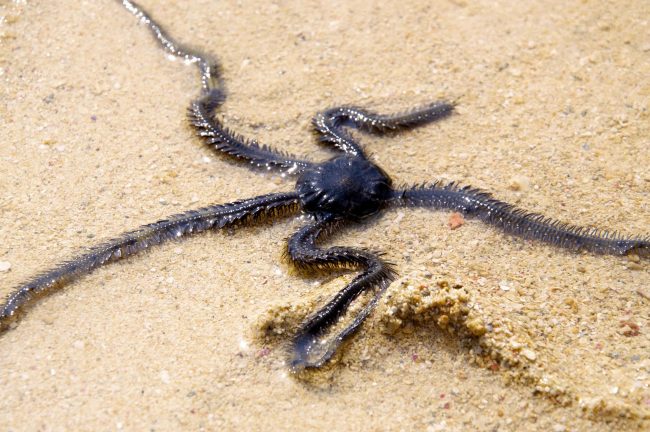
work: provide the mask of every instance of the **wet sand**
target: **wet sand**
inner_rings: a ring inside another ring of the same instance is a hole
[[[292,326],[352,277],[308,279],[294,272],[282,257],[285,239],[304,222],[297,218],[235,231],[216,232],[165,245],[134,258],[105,267],[37,303],[12,330],[0,336],[0,422],[5,430],[518,430],[647,430],[650,426],[650,268],[647,260],[579,254],[512,238],[473,220],[451,231],[448,212],[393,210],[333,237],[331,243],[383,250],[401,273],[384,300],[335,363],[318,372],[297,378],[287,371],[285,350]],[[388,137],[358,136],[398,184],[440,179],[480,187],[511,203],[573,224],[597,226],[629,234],[650,234],[650,5],[642,0],[619,8],[606,1],[488,2],[444,1],[247,2],[209,1],[166,2],[149,0],[141,2],[174,36],[219,56],[229,95],[222,112],[225,123],[241,133],[290,152],[318,159],[329,156],[309,131],[313,113],[344,102],[391,113],[442,98],[458,101],[457,114],[435,125]],[[145,29],[115,1],[0,2],[0,119],[3,135],[0,158],[0,294],[88,246],[132,228],[190,208],[292,188],[292,184],[276,176],[253,173],[215,155],[195,137],[184,116],[188,104],[199,92],[196,70],[165,58]]]

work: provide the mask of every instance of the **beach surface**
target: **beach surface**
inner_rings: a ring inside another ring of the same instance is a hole
[[[296,272],[283,256],[287,238],[307,221],[300,216],[233,230],[215,231],[164,245],[101,269],[38,301],[13,328],[0,336],[0,427],[3,431],[124,430],[248,430],[597,431],[650,429],[650,262],[636,257],[593,256],[513,238],[470,218],[459,222],[449,212],[418,209],[393,209],[335,234],[326,244],[363,247],[384,252],[400,274],[363,327],[324,370],[294,376],[287,366],[287,345],[297,324],[353,277],[354,273],[307,277]],[[617,7],[611,1],[309,1],[140,1],[175,38],[218,57],[229,96],[218,114],[235,131],[288,152],[322,161],[332,154],[313,137],[310,120],[317,111],[346,103],[389,113],[443,99],[457,102],[456,113],[443,121],[403,133],[380,137],[354,133],[398,185],[440,180],[475,186],[519,207],[569,223],[643,236],[650,235],[650,2],[637,0]],[[0,294],[3,298],[23,281],[107,238],[185,210],[293,188],[292,180],[268,173],[253,172],[215,154],[196,137],[186,118],[187,106],[199,93],[197,70],[163,54],[146,29],[115,0],[6,1],[0,5]]]

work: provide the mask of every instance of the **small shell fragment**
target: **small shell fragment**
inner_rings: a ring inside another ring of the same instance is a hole
[[[521,355],[531,361],[535,361],[536,359],[536,353],[532,350],[528,348],[525,348],[521,350]]]
[[[451,230],[454,230],[461,227],[465,222],[464,218],[462,214],[458,212],[455,212],[450,215],[448,222],[448,226],[449,226]]]

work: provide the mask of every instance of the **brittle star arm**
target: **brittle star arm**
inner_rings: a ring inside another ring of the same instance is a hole
[[[123,6],[149,28],[158,43],[165,52],[180,58],[187,62],[198,66],[201,78],[201,97],[192,103],[188,110],[190,120],[200,136],[204,137],[206,143],[216,151],[230,156],[238,160],[246,161],[256,168],[273,169],[289,174],[296,174],[312,164],[298,159],[292,156],[275,150],[265,145],[259,145],[256,141],[246,139],[224,127],[220,121],[214,117],[215,112],[225,99],[225,92],[219,71],[219,65],[215,59],[195,49],[187,47],[173,39],[146,11],[134,2],[127,0],[120,0]]]
[[[223,88],[219,72],[220,68],[217,60],[198,50],[186,46],[178,42],[167,33],[162,26],[155,21],[150,14],[133,1],[127,0],[117,0],[143,24],[147,26],[158,43],[165,52],[182,59],[188,63],[197,65],[201,76],[202,93],[206,94],[212,89],[219,88]]]
[[[556,246],[575,251],[585,250],[592,253],[618,255],[636,254],[641,257],[650,258],[650,236],[631,238],[599,229],[582,227],[562,222],[534,213],[528,212],[494,198],[490,194],[468,186],[462,187],[454,183],[443,184],[439,182],[428,185],[416,186],[409,189],[394,191],[394,201],[401,205],[453,210],[475,217],[508,233],[528,239],[539,240]]]
[[[169,240],[176,239],[208,230],[221,228],[274,216],[294,213],[299,209],[297,193],[276,193],[226,204],[214,205],[174,215],[170,217],[125,233],[118,237],[91,248],[86,252],[38,275],[15,289],[0,308],[0,331],[7,329],[10,322],[23,307],[37,297],[44,295],[71,282],[103,265],[128,257]]]
[[[317,247],[316,242],[330,230],[338,226],[340,222],[326,216],[296,232],[288,241],[288,255],[298,268],[323,271],[340,268],[360,268],[361,272],[329,301],[301,325],[294,339],[291,366],[294,370],[319,367],[329,360],[343,341],[355,332],[374,308],[394,275],[392,265],[382,260],[378,254],[363,250],[344,247],[332,247],[325,249]],[[344,314],[352,302],[363,292],[375,288],[374,295],[353,318],[351,322],[341,329],[333,328]],[[329,331],[333,332],[332,336],[325,334]]]
[[[409,129],[435,121],[446,117],[452,113],[454,105],[443,101],[438,101],[418,108],[394,114],[378,114],[361,108],[350,106],[344,106],[332,108],[317,114],[312,121],[321,142],[329,143],[339,150],[352,155],[365,157],[363,149],[343,127],[355,127],[366,132],[380,134],[405,129]]]

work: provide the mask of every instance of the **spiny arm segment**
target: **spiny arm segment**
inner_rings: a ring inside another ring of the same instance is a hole
[[[0,331],[5,330],[11,320],[24,305],[34,298],[61,287],[105,264],[125,258],[164,242],[208,230],[259,219],[266,217],[292,213],[298,210],[298,196],[294,193],[279,193],[266,195],[227,204],[215,205],[178,214],[125,233],[118,237],[91,248],[85,253],[38,275],[17,288],[0,308]]]
[[[313,163],[303,160],[297,159],[293,156],[273,149],[265,145],[259,145],[256,141],[247,139],[223,126],[221,122],[214,116],[214,110],[223,103],[224,97],[223,93],[217,89],[213,89],[201,98],[192,102],[188,110],[188,115],[191,123],[195,128],[199,136],[203,137],[206,143],[216,150],[236,159],[249,162],[253,167],[270,170],[275,170],[292,175],[299,174],[306,168],[310,167]]]
[[[288,174],[297,174],[312,164],[264,145],[260,146],[256,141],[247,139],[223,126],[221,122],[215,118],[215,111],[225,101],[225,95],[218,71],[217,61],[198,51],[184,46],[173,39],[167,33],[147,12],[135,3],[129,0],[121,0],[122,5],[149,28],[164,51],[181,58],[190,63],[196,63],[200,69],[201,77],[201,97],[191,103],[188,112],[190,121],[197,131],[213,149],[239,160],[247,161],[254,167],[269,170],[273,169]]]
[[[291,237],[288,243],[287,254],[297,267],[303,269],[324,270],[342,268],[361,268],[362,272],[341,290],[325,305],[302,324],[293,341],[293,357],[291,361],[291,369],[297,370],[320,367],[331,358],[342,342],[355,332],[375,307],[395,274],[392,265],[382,260],[379,255],[368,251],[344,247],[319,248],[315,245],[318,239],[338,224],[333,218],[327,216],[303,228]],[[341,329],[334,328],[338,321],[345,313],[353,301],[363,292],[375,288],[374,295],[348,324]],[[333,335],[327,335],[328,330]]]
[[[443,101],[438,101],[422,107],[394,114],[378,114],[361,108],[349,106],[336,107],[317,114],[313,120],[313,126],[318,133],[322,142],[330,143],[343,152],[358,156],[364,156],[363,150],[343,127],[354,127],[370,133],[380,134],[403,129],[409,129],[441,119],[452,113],[454,105]]]
[[[508,233],[528,239],[538,240],[560,247],[576,251],[585,250],[593,253],[619,255],[636,254],[642,257],[650,258],[650,237],[640,238],[627,238],[618,234],[594,228],[582,227],[562,222],[534,213],[527,212],[512,205],[493,198],[490,194],[474,188],[453,183],[444,184],[440,182],[418,186],[408,189],[395,191],[395,200],[403,205],[444,209],[449,209],[473,216]]]

